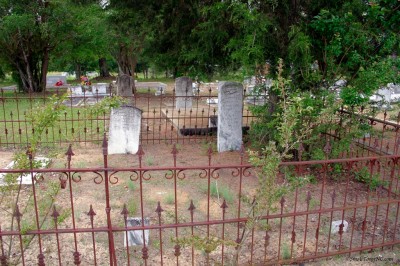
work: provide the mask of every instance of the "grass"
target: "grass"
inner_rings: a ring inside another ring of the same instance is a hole
[[[137,90],[136,88],[136,93],[144,94],[149,93],[154,94],[156,91],[156,89],[144,88],[138,88]]]
[[[130,180],[128,182],[128,188],[132,191],[134,191],[136,188],[136,186],[134,182]]]
[[[207,155],[210,147],[211,147],[211,149],[212,153],[216,153],[218,151],[217,144],[218,143],[212,142],[203,141],[201,144],[201,149],[203,154]]]
[[[1,116],[0,119],[0,132],[8,132],[0,135],[0,144],[5,143],[17,143],[26,144],[32,131],[29,121],[29,115],[35,106],[46,104],[46,99],[41,96],[37,98],[33,97],[31,98],[27,95],[7,91],[3,95],[5,100],[0,103]],[[63,115],[59,118],[58,123],[43,133],[43,142],[54,143],[69,142],[73,140],[84,141],[89,141],[92,139],[102,139],[105,125],[105,121],[100,117],[93,117],[88,109],[84,107],[72,108],[67,106]]]
[[[130,200],[128,200],[126,204],[127,209],[129,213],[129,215],[135,215],[137,211],[138,207],[136,201],[132,199]]]
[[[147,166],[152,166],[154,163],[154,157],[152,156],[145,156],[145,162]]]
[[[170,193],[166,195],[164,199],[165,203],[170,205],[174,204],[175,200],[174,194]]]
[[[0,82],[0,88],[5,87],[7,87],[15,84],[16,83],[10,80],[3,80],[1,81]]]
[[[282,258],[285,260],[292,258],[291,257],[290,251],[289,244],[285,243],[283,243],[282,248]]]
[[[218,185],[217,181],[210,183],[210,196],[213,197],[217,198],[221,198],[225,199],[227,203],[233,203],[234,199],[234,194],[229,188],[224,185]],[[204,186],[200,189],[205,193],[207,193],[208,189],[207,186]]]

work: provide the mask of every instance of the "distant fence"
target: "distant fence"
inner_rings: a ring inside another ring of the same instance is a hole
[[[23,186],[20,191],[17,184],[13,193],[6,190],[2,194],[0,210],[0,265],[19,264],[58,265],[72,263],[76,265],[227,265],[235,259],[235,242],[244,245],[237,262],[241,265],[248,264],[270,265],[285,264],[338,255],[355,256],[361,251],[392,247],[400,243],[399,211],[400,207],[400,194],[399,181],[400,171],[398,155],[301,162],[303,161],[281,163],[278,181],[282,185],[289,176],[300,179],[311,175],[313,183],[298,188],[281,198],[275,207],[264,213],[258,227],[251,227],[247,239],[241,238],[251,215],[249,207],[258,184],[254,169],[248,163],[245,151],[230,153],[230,164],[219,164],[211,149],[203,156],[191,161],[187,161],[174,145],[170,154],[152,154],[152,160],[158,161],[154,166],[142,149],[135,155],[124,155],[123,161],[130,162],[126,167],[116,166],[122,157],[107,154],[107,142],[103,141],[102,165],[98,167],[79,167],[80,159],[74,159],[74,153],[70,147],[66,153],[65,168],[11,170],[0,169],[3,174],[24,174],[36,186]],[[149,237],[149,241],[137,246],[129,246],[134,236],[139,240]],[[133,225],[131,217],[137,217],[136,221],[147,220],[148,224]]]
[[[176,109],[174,104],[177,97],[174,89],[156,97],[153,89],[142,89],[132,97],[135,106],[143,110],[142,116],[140,140],[141,143],[177,143],[211,141],[217,129],[215,123],[218,113],[217,95],[215,90],[210,88],[202,90],[190,97],[192,101],[192,107]],[[91,94],[71,95],[65,103],[66,110],[59,120],[57,125],[49,128],[43,133],[42,144],[49,145],[59,145],[73,142],[84,143],[101,143],[103,133],[108,131],[109,117],[109,112],[94,115],[88,107],[102,100],[105,95],[94,92]],[[0,90],[0,147],[8,147],[25,146],[31,134],[35,129],[30,126],[27,116],[36,104],[45,104],[48,100],[46,95],[25,95]],[[243,131],[248,130],[254,117],[250,110],[250,106],[265,101],[265,95],[255,97],[246,95],[246,91],[244,91],[246,101],[243,104]],[[62,89],[51,92],[59,95],[66,92]]]
[[[340,121],[335,121],[341,129],[349,120],[345,119],[352,116],[351,124],[355,121],[361,125],[365,125],[369,128],[364,135],[356,139],[353,139],[353,147],[358,147],[360,148],[358,152],[352,156],[362,157],[374,155],[390,155],[399,154],[400,142],[400,113],[397,114],[395,118],[389,119],[387,112],[385,111],[378,117],[374,118],[363,114],[363,109],[357,112],[344,110],[340,110]],[[341,138],[349,132],[343,132],[339,133],[336,131],[327,133],[335,138]]]

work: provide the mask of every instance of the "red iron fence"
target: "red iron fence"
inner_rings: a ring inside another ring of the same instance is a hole
[[[247,163],[247,156],[244,151],[215,154],[210,146],[207,152],[199,150],[198,154],[185,150],[184,146],[174,145],[169,155],[159,151],[157,156],[146,154],[141,146],[137,155],[108,155],[106,138],[101,151],[88,157],[103,165],[95,167],[80,165],[84,158],[70,147],[66,153],[65,167],[42,169],[33,169],[33,157],[29,154],[31,169],[10,170],[0,168],[0,173],[11,175],[27,175],[31,181],[31,186],[2,187],[0,226],[0,265],[60,265],[70,263],[77,265],[229,265],[232,261],[244,265],[272,265],[304,261],[338,255],[353,256],[362,251],[393,247],[400,243],[400,227],[399,222],[400,194],[399,181],[400,171],[399,154],[316,161],[301,161],[285,162],[280,165],[279,183],[284,186],[290,178],[300,180],[309,175],[312,182],[299,187],[281,197],[277,204],[260,216],[261,220],[256,227],[247,225],[252,219],[250,208],[254,194],[258,186],[257,170]],[[128,245],[134,233],[138,239],[150,239],[139,246]],[[237,242],[243,246],[239,256],[235,256]],[[150,221],[134,226],[131,217],[136,217],[138,221]],[[325,153],[329,157],[329,144]]]
[[[142,89],[133,96],[134,105],[143,111],[142,115],[141,144],[152,143],[180,143],[189,142],[193,143],[207,141],[215,138],[216,126],[212,121],[218,114],[217,102],[218,96],[215,88],[208,87],[203,89],[191,97],[192,107],[185,109],[175,109],[175,103],[176,99],[175,90],[171,88],[164,94],[155,97],[153,89]],[[42,139],[43,144],[53,146],[74,142],[85,143],[101,143],[104,132],[108,130],[109,118],[109,111],[102,114],[94,113],[90,106],[101,101],[106,96],[111,94],[99,94],[98,91],[87,95],[85,91],[80,95],[70,95],[65,103],[66,109],[56,125],[45,130]],[[48,95],[25,95],[14,92],[6,92],[1,89],[0,94],[0,147],[8,147],[25,146],[35,128],[30,125],[27,115],[31,112],[34,106],[45,104],[48,100]],[[256,104],[256,98],[247,99],[243,106],[243,130],[247,132],[254,117],[250,111],[250,106]],[[52,93],[59,95],[66,92],[66,90],[56,90]],[[266,96],[258,96],[257,101]]]

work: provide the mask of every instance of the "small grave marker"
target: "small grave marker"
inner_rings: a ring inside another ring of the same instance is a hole
[[[343,220],[337,220],[339,221],[334,221],[332,222],[331,231],[332,234],[338,233],[340,230],[340,226],[342,223],[343,222],[343,232],[346,232],[348,227],[348,222],[344,220],[342,221]]]
[[[124,246],[126,247],[127,243],[128,245],[129,246],[142,245],[145,243],[147,246],[149,243],[149,230],[131,230],[127,231],[127,234],[124,234]],[[135,217],[131,218],[127,218],[127,226],[134,227],[141,226],[142,224],[142,219],[139,217]],[[150,225],[150,221],[149,218],[144,218],[144,226]],[[126,241],[126,236],[128,236],[128,241]],[[144,234],[144,239],[143,237]]]

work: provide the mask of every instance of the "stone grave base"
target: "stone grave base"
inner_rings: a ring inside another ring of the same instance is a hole
[[[32,178],[30,173],[26,173],[18,177],[16,181],[18,183],[16,184],[28,185],[32,185]],[[43,157],[37,157],[33,160],[35,160],[35,162],[40,162],[40,169],[48,168],[47,167],[51,161],[49,158]],[[0,186],[4,186],[8,185],[4,183],[4,177],[7,175],[4,173],[0,173]],[[6,169],[12,169],[15,163],[15,161],[11,161],[5,168]],[[35,172],[33,172],[33,176],[36,176],[36,180],[38,177],[36,172]]]
[[[173,125],[177,130],[181,136],[200,135],[206,135],[215,134],[217,131],[216,123],[214,121],[217,114],[212,111],[199,109],[186,110],[166,109],[162,109],[161,112],[163,117],[167,118]],[[247,133],[249,126],[243,126],[243,133]]]

